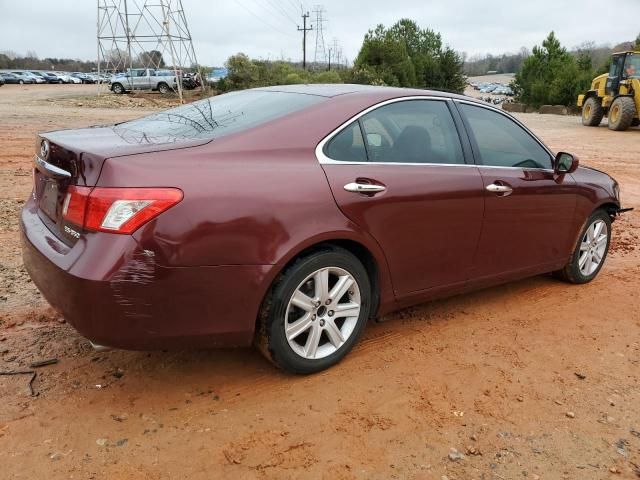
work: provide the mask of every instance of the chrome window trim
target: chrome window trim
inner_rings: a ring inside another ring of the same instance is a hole
[[[473,163],[417,163],[407,162],[355,162],[335,160],[328,157],[324,154],[324,146],[343,130],[362,117],[372,111],[387,105],[403,101],[420,100],[434,100],[446,102],[452,102],[463,103],[487,109],[501,114],[509,119],[525,130],[549,155],[552,160],[555,157],[548,147],[520,121],[502,110],[487,104],[486,105],[476,102],[459,99],[454,99],[449,97],[431,96],[414,96],[399,97],[383,101],[376,104],[351,117],[346,121],[323,138],[316,147],[315,154],[317,159],[320,164],[338,165],[371,165],[394,166],[410,166],[465,167],[526,170],[554,172],[553,169],[529,167],[496,166]]]
[[[328,158],[325,160],[320,160],[320,164],[335,165],[348,165],[391,166],[423,166],[446,167],[456,167],[486,169],[505,169],[531,171],[541,171],[553,173],[555,170],[530,167],[491,166],[491,165],[470,164],[466,163],[462,164],[440,163],[420,163],[398,162],[354,162],[333,160]]]
[[[401,97],[385,100],[370,107],[355,115],[342,124],[331,132],[320,141],[315,150],[316,157],[320,164],[369,165],[422,165],[426,166],[430,165],[437,166],[468,166],[475,167],[478,165],[465,163],[454,163],[438,164],[434,163],[388,162],[350,162],[331,159],[324,154],[324,146],[347,127],[365,115],[372,111],[387,105],[404,101],[425,100],[434,100],[451,103],[452,99],[448,97],[432,96],[419,96],[413,95],[411,96]],[[451,115],[453,122],[454,120],[453,115]]]

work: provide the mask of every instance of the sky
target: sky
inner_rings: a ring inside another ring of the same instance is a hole
[[[390,25],[404,16],[413,19],[421,26],[440,32],[445,43],[469,56],[487,53],[499,54],[539,44],[552,29],[566,47],[572,48],[588,40],[613,45],[636,37],[640,31],[640,0],[618,0],[604,3],[600,0],[377,0],[304,0],[302,10],[300,0],[182,0],[199,64],[219,67],[232,54],[243,52],[254,58],[302,60],[302,35],[296,28],[302,24],[301,13],[308,10],[311,14],[310,23],[315,27],[314,4],[322,2],[325,10],[324,40],[328,44],[337,37],[345,57],[351,61],[356,57],[364,36],[369,29],[380,23]],[[96,59],[96,40],[97,0],[0,0],[0,51],[11,51],[22,54],[32,50],[42,57]],[[308,58],[313,59],[315,48],[315,30],[308,37]],[[145,0],[127,0],[142,5]]]

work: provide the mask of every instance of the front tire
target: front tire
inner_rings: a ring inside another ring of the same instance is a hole
[[[617,97],[611,105],[608,116],[609,118],[609,129],[617,131],[626,131],[631,125],[635,116],[635,103],[632,97]]]
[[[119,83],[115,83],[112,85],[112,89],[113,93],[120,94],[124,94],[125,92],[125,90],[123,86]]]
[[[352,349],[366,325],[371,307],[371,284],[366,270],[360,261],[348,251],[337,247],[329,246],[324,249],[299,258],[282,273],[267,296],[261,309],[256,336],[257,345],[265,356],[280,368],[290,373],[305,374],[315,373],[335,365]]]
[[[589,97],[586,101],[583,106],[582,115],[582,122],[584,126],[599,126],[604,116],[604,111],[602,107],[601,103],[599,99],[594,97]]]
[[[568,264],[562,270],[555,272],[558,277],[567,282],[577,284],[583,284],[592,281],[598,274],[602,268],[608,254],[611,236],[611,219],[607,212],[603,210],[597,210],[588,219],[581,233],[577,244]]]
[[[159,93],[164,95],[168,93],[169,93],[170,89],[168,85],[165,83],[161,83],[158,85],[158,89]]]

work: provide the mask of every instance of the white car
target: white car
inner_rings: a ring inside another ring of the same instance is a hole
[[[69,74],[62,72],[51,72],[53,73],[60,78],[63,82],[67,84],[70,83],[74,83],[71,76]]]

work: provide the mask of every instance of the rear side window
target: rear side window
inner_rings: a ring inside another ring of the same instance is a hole
[[[360,119],[365,135],[370,162],[377,162],[439,164],[464,164],[464,158],[459,136],[449,109],[444,101],[430,100],[406,100],[383,106],[365,115]]]
[[[350,126],[344,129],[329,142],[325,148],[324,152],[327,157],[334,160],[349,162],[367,162],[367,156],[359,123],[356,121]]]
[[[481,164],[489,166],[530,168],[552,169],[552,160],[548,152],[525,130],[506,116],[486,108],[463,104],[459,105],[467,120],[474,140],[479,151]]]
[[[122,138],[133,143],[166,143],[198,138],[213,139],[244,131],[326,100],[326,97],[285,92],[252,90],[245,90],[216,96],[139,119],[118,124],[114,129]]]

